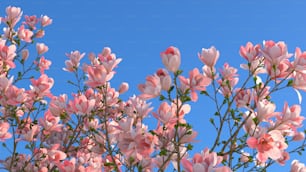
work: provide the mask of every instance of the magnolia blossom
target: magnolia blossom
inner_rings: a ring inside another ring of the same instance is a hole
[[[202,50],[201,55],[199,52],[198,55],[199,59],[205,64],[211,68],[214,67],[219,57],[219,53],[220,54],[218,50],[213,46],[208,49],[202,48]]]
[[[291,164],[291,167],[290,172],[306,172],[306,168],[305,164],[300,162],[297,160],[293,160]]]
[[[66,53],[66,56],[70,59],[65,61],[66,67],[67,68],[63,68],[63,70],[71,72],[73,72],[78,68],[80,64],[80,60],[85,56],[85,53],[82,53],[82,54],[78,51],[72,51],[70,54]]]
[[[13,45],[6,46],[6,40],[4,40],[0,38],[0,58],[3,64],[6,65],[7,65],[11,68],[15,68],[16,64],[15,66],[14,59],[16,55],[16,47],[17,46]],[[2,66],[1,64],[0,66]]]
[[[88,66],[86,70],[86,71],[88,74],[88,80],[86,82],[87,85],[93,88],[97,87],[102,86],[107,82],[113,78],[114,72],[108,72],[104,66],[102,65],[98,65],[96,66]]]
[[[171,85],[171,78],[168,72],[164,69],[158,69],[156,73],[156,74],[160,79],[161,86],[163,90],[168,91],[170,89]]]
[[[8,131],[10,127],[9,123],[5,122],[0,122],[0,141],[4,142],[6,138],[7,139],[8,139],[12,137],[12,134],[8,132]]]
[[[22,14],[21,8],[12,6],[8,6],[6,9],[6,12],[7,16],[3,19],[4,21],[2,22],[8,22],[11,29],[12,28],[13,28],[21,18]]]
[[[190,89],[191,93],[191,100],[193,101],[197,101],[198,97],[196,91],[196,90],[201,91],[205,91],[207,86],[211,83],[211,79],[207,77],[200,73],[198,69],[196,68],[195,68],[189,72],[189,78],[186,78],[182,76],[179,76],[179,77],[181,84],[181,88],[184,93],[187,89]]]
[[[247,139],[247,143],[249,147],[257,150],[258,152],[256,157],[259,161],[263,163],[267,161],[268,157],[274,160],[277,160],[283,157],[283,154],[284,150],[289,146],[285,143],[285,139],[282,134],[279,130],[273,130],[269,132],[261,134],[258,138],[254,137],[251,137]]]
[[[35,30],[37,28],[35,27],[39,20],[38,19],[35,15],[30,16],[26,15],[25,16],[25,23],[33,30]]]
[[[171,46],[170,47],[165,50],[167,51],[165,51],[160,54],[162,59],[162,63],[164,64],[167,69],[168,70],[172,72],[176,72],[179,68],[181,61],[181,57],[179,49],[175,47]]]
[[[241,56],[247,60],[248,62],[252,62],[253,61],[257,58],[258,58],[260,48],[261,48],[260,44],[256,44],[255,47],[251,42],[247,42],[246,46],[241,46],[239,51],[240,55]]]
[[[41,19],[41,25],[44,27],[48,25],[52,24],[52,18],[51,20],[48,16],[44,15],[45,16],[41,16],[40,21]]]
[[[146,76],[146,80],[145,84],[140,84],[139,83],[138,88],[142,93],[139,97],[143,98],[144,99],[148,99],[153,98],[159,96],[162,88],[161,84],[160,79],[157,75]]]
[[[290,57],[293,54],[289,54],[287,48],[286,44],[285,43],[281,41],[276,43],[274,41],[270,40],[268,41],[264,41],[264,45],[263,49],[260,49],[260,51],[263,55],[265,58],[265,62],[271,64],[271,66],[276,65],[274,66],[278,66],[281,61]]]
[[[22,40],[29,43],[33,41],[32,40],[33,32],[31,30],[27,29],[25,29],[24,25],[21,25],[19,29],[18,30],[18,37]]]
[[[43,43],[37,43],[36,45],[36,49],[39,55],[46,53],[49,49],[48,46]]]
[[[216,156],[218,155],[214,152],[212,152],[210,153],[208,148],[204,149],[199,155],[199,153],[195,154],[191,161],[190,161],[185,158],[182,159],[182,164],[186,171],[189,172],[231,172],[231,169],[227,167],[223,166],[224,167],[219,167],[219,165],[222,161],[223,158],[220,156]]]

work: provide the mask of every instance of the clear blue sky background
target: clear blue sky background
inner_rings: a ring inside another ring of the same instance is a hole
[[[139,94],[136,88],[137,84],[144,82],[146,76],[153,73],[159,68],[163,67],[159,54],[169,46],[174,45],[180,49],[182,57],[182,69],[186,72],[195,67],[199,68],[203,66],[196,56],[202,47],[207,48],[214,44],[220,51],[221,56],[217,65],[220,66],[227,61],[235,67],[244,62],[238,53],[239,47],[247,42],[260,43],[265,40],[285,41],[292,53],[297,45],[306,51],[306,15],[305,11],[306,1],[293,1],[275,0],[267,1],[261,0],[253,1],[249,0],[231,1],[201,1],[197,0],[187,1],[162,0],[152,1],[144,0],[140,1],[107,1],[91,0],[87,1],[75,0],[55,0],[51,1],[43,0],[0,0],[0,15],[4,15],[5,7],[9,5],[20,6],[27,15],[36,15],[45,14],[53,18],[53,24],[47,28],[44,41],[49,47],[49,51],[45,56],[52,61],[52,69],[46,73],[55,78],[55,86],[53,90],[54,94],[67,93],[71,91],[65,81],[71,76],[63,72],[65,53],[75,50],[87,53],[91,52],[100,53],[103,47],[108,46],[123,60],[119,65],[118,72],[114,80],[114,85],[118,85],[122,81],[128,81],[132,89],[125,95],[130,96],[134,93]],[[193,104],[193,109],[188,119],[200,134],[198,138],[201,142],[196,143],[196,151],[199,151],[205,147],[210,146],[209,141],[214,135],[208,127],[208,116],[213,112],[209,107],[211,102],[201,99],[198,104]],[[290,105],[298,102],[293,92],[283,92],[280,101],[288,100]],[[288,165],[280,171],[288,171]],[[304,155],[301,159],[306,159]],[[304,102],[302,106],[306,107]]]

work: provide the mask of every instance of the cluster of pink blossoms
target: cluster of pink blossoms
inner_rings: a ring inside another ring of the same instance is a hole
[[[305,133],[300,131],[304,117],[300,115],[302,106],[284,103],[282,112],[276,111],[276,104],[272,102],[272,93],[292,86],[300,96],[299,90],[306,91],[306,53],[297,48],[294,61],[290,61],[292,54],[288,53],[286,44],[282,42],[265,41],[263,46],[248,43],[240,48],[240,55],[248,62],[240,66],[250,73],[243,84],[239,85],[238,70],[227,63],[218,71],[215,66],[220,55],[219,51],[214,47],[204,49],[197,55],[203,64],[202,70],[195,68],[190,71],[188,77],[183,76],[180,69],[181,55],[178,48],[171,46],[161,53],[162,62],[166,68],[157,69],[156,73],[147,77],[145,83],[139,85],[140,95],[135,95],[124,101],[119,97],[130,88],[125,81],[117,88],[112,87],[110,82],[115,75],[115,69],[121,61],[107,46],[98,54],[91,53],[88,55],[89,63],[81,65],[80,61],[84,58],[85,54],[75,50],[65,55],[70,59],[65,61],[64,71],[75,74],[76,80],[68,82],[77,89],[71,95],[63,94],[56,96],[51,91],[55,81],[44,72],[50,68],[51,62],[44,55],[50,49],[43,43],[35,43],[35,55],[30,54],[31,46],[45,35],[45,27],[51,24],[52,20],[47,16],[24,16],[24,21],[18,25],[23,13],[20,8],[8,6],[6,10],[6,16],[0,18],[4,33],[0,36],[0,142],[3,142],[0,152],[7,152],[0,159],[0,169],[11,171],[32,171],[36,172],[59,171],[63,172],[128,171],[165,171],[170,168],[180,171],[197,172],[208,172],[217,171],[228,172],[240,169],[263,171],[275,162],[284,165],[290,158],[290,153],[301,153],[305,147]],[[197,133],[184,117],[191,112],[190,101],[197,102],[200,93],[216,103],[216,114],[210,120],[215,130],[216,136],[214,144],[191,157],[190,152],[196,139]],[[305,171],[305,165],[294,159],[291,166],[291,171],[296,172]],[[146,126],[146,120],[151,114],[156,120],[156,127]],[[157,97],[161,102],[158,108],[154,110],[149,100]],[[301,145],[290,151],[288,149],[289,143],[302,141]],[[20,83],[27,84],[28,80],[31,85],[27,88],[20,88]],[[266,82],[261,79],[263,75],[267,76]]]

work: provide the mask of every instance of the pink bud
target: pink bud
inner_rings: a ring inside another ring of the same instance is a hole
[[[305,133],[303,132],[300,132],[296,133],[293,137],[294,142],[295,141],[299,141],[304,140],[305,136]]]
[[[35,37],[38,38],[42,38],[45,34],[44,30],[38,30],[40,31],[36,32]]]
[[[156,73],[159,78],[160,78],[161,86],[163,90],[168,91],[170,89],[171,85],[171,78],[167,71],[164,69],[159,69]]]
[[[47,46],[43,43],[37,43],[36,46],[37,51],[39,55],[46,53],[48,50],[48,46]]]
[[[23,61],[27,60],[28,56],[29,58],[29,53],[28,49],[23,49],[21,53],[22,59]]]
[[[245,163],[249,161],[249,158],[250,154],[245,152],[242,152],[239,160],[241,160],[239,161]]]
[[[46,16],[42,16],[41,19],[41,23],[43,27],[44,27],[51,24],[52,22],[52,18],[51,20],[48,16],[44,15]]]
[[[120,85],[119,89],[119,93],[122,94],[128,90],[129,88],[129,87],[128,83],[124,82]]]
[[[200,60],[205,64],[210,67],[214,67],[215,64],[219,57],[219,52],[216,48],[212,46],[211,48],[207,49],[202,48],[202,53],[200,54],[198,54]]]
[[[170,47],[165,50],[167,51],[165,51],[160,54],[162,58],[162,62],[168,70],[172,72],[176,72],[177,71],[179,67],[181,62],[181,58],[179,49],[175,47],[171,46]]]

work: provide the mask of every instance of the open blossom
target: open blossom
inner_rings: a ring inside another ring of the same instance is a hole
[[[147,103],[146,101],[141,98],[134,95],[135,96],[130,97],[128,101],[126,103],[124,108],[124,112],[130,117],[136,119],[143,119],[148,116],[148,115],[152,110],[151,103]]]
[[[269,132],[261,134],[259,137],[251,137],[247,139],[247,143],[250,148],[256,149],[258,153],[256,157],[259,161],[263,163],[267,161],[269,157],[270,158],[274,160],[277,160],[283,157],[283,154],[284,150],[289,146],[285,143],[285,139],[282,134],[279,130],[273,130]]]
[[[59,124],[60,118],[60,117],[53,116],[51,112],[50,111],[46,111],[43,118],[40,118],[39,121],[40,125],[43,127],[44,133],[45,134],[47,134],[53,131],[60,132],[62,131],[62,124]]]
[[[220,54],[218,50],[213,46],[208,49],[202,48],[202,50],[201,55],[199,52],[198,55],[199,59],[205,64],[210,67],[214,67],[219,57],[219,53]]]
[[[239,51],[240,55],[241,56],[247,60],[249,62],[251,62],[258,58],[260,48],[262,47],[258,44],[254,46],[251,42],[247,42],[246,46],[241,46]]]
[[[147,75],[145,84],[140,84],[139,83],[138,88],[142,93],[139,97],[144,99],[148,99],[156,97],[160,95],[162,87],[160,82],[160,78],[156,75],[150,75],[152,76],[148,76]]]
[[[26,15],[24,16],[25,18],[25,23],[33,30],[37,29],[35,28],[37,27],[35,27],[39,20],[38,19],[35,15],[30,16]]]
[[[30,92],[36,96],[33,97],[40,98],[46,96],[51,97],[52,95],[50,90],[52,87],[54,83],[54,81],[53,79],[48,77],[46,74],[42,74],[37,80],[33,79],[31,79],[32,86],[31,84],[31,91],[33,92]]]
[[[0,38],[0,58],[3,63],[7,65],[11,68],[15,68],[16,64],[15,66],[14,59],[16,55],[16,47],[17,46],[13,45],[6,46],[6,40],[4,40]]]
[[[197,101],[198,97],[196,91],[205,91],[207,86],[211,83],[211,79],[200,73],[198,69],[196,68],[195,68],[189,72],[189,78],[186,78],[182,76],[179,76],[180,81],[181,83],[181,87],[182,91],[187,91],[185,90],[190,89],[191,93],[191,100],[193,101]]]
[[[36,61],[33,62],[39,67],[41,75],[42,74],[44,74],[44,71],[49,69],[49,68],[52,63],[50,60],[45,59],[45,57],[41,57],[38,62]]]
[[[85,53],[82,53],[82,54],[78,51],[72,51],[70,54],[66,53],[66,56],[70,59],[65,61],[66,66],[67,67],[63,69],[66,71],[73,72],[78,68],[80,64],[80,60],[85,56]]]
[[[167,69],[168,70],[172,72],[176,72],[179,68],[181,61],[181,57],[179,49],[175,47],[171,46],[170,47],[165,50],[167,51],[165,51],[160,54],[162,59],[162,63],[164,64]]]
[[[6,14],[8,15],[4,18],[3,19],[4,21],[2,22],[8,22],[11,29],[12,28],[13,28],[21,18],[22,14],[21,8],[12,6],[8,6],[6,9]]]
[[[63,94],[59,96],[58,97],[54,96],[51,98],[51,101],[49,105],[49,109],[53,116],[57,116],[56,117],[61,115],[61,114],[65,112],[67,106],[66,103],[68,99],[67,95],[65,94]]]
[[[88,98],[84,95],[83,94],[79,95],[75,95],[73,101],[69,101],[70,112],[74,113],[82,115],[88,114],[93,110],[95,103],[95,99],[86,99]]]
[[[24,25],[21,25],[18,30],[18,37],[22,40],[29,43],[33,41],[32,40],[33,32],[31,30],[27,29],[24,28]]]
[[[112,72],[115,67],[117,67],[117,65],[123,60],[120,58],[117,59],[115,54],[110,51],[112,50],[108,47],[105,47],[102,52],[103,53],[98,54],[98,57],[100,61],[101,61],[103,66],[104,66],[108,73]]]
[[[256,101],[257,109],[257,116],[256,116],[259,122],[264,121],[268,121],[268,119],[274,116],[278,113],[274,112],[276,108],[276,105],[265,99],[262,100],[261,100],[257,102]]]
[[[86,69],[87,74],[88,72],[88,79],[85,83],[92,88],[101,86],[105,84],[113,78],[114,72],[107,72],[106,68],[102,65],[98,65],[96,66],[88,66]]]
[[[270,40],[268,41],[264,41],[264,45],[263,49],[260,50],[263,55],[265,58],[265,62],[271,64],[271,66],[276,65],[274,66],[278,66],[281,61],[290,57],[291,55],[292,54],[288,54],[287,45],[283,42],[282,41],[275,43],[274,41]]]
[[[10,127],[9,123],[5,122],[0,122],[0,141],[5,141],[3,140],[8,139],[12,137],[12,134],[8,132],[8,131]]]
[[[159,107],[158,112],[156,113],[153,112],[153,116],[159,121],[163,123],[164,125],[170,123],[176,123],[177,119],[176,116],[175,109],[170,106],[167,102],[162,102]]]
[[[306,54],[305,50],[303,53],[300,48],[296,48],[295,53],[295,59],[293,63],[293,67],[295,71],[303,73],[306,73]]]
[[[15,87],[17,86],[12,85],[11,84],[5,93],[5,98],[6,96],[7,100],[5,100],[4,104],[6,104],[10,105],[15,106],[22,103],[26,100],[27,96],[26,92],[25,94],[25,89],[21,88],[22,89]]]
[[[236,102],[236,106],[239,107],[248,107],[253,99],[252,93],[250,89],[244,89],[238,88],[235,90],[236,94],[235,100]]]
[[[195,154],[191,161],[190,161],[185,158],[182,159],[182,164],[186,171],[189,172],[231,172],[231,169],[228,167],[222,166],[224,167],[220,167],[219,164],[221,164],[221,163],[223,159],[220,155],[219,157],[215,152],[212,152],[210,153],[208,148],[206,148],[206,149],[199,154],[200,153]]]
[[[295,89],[306,91],[306,73],[295,72],[293,76],[293,82],[292,84],[293,88],[297,88]]]
[[[290,107],[289,108],[287,101],[284,105],[282,113],[282,115],[278,116],[277,115],[277,120],[275,125],[276,129],[277,129],[287,134],[292,136],[297,132],[297,128],[301,127],[302,125],[302,123],[304,120],[306,118],[300,115],[301,111],[301,109],[300,105],[294,105]]]

